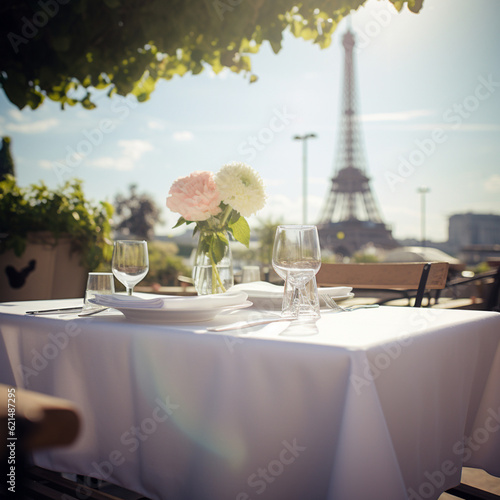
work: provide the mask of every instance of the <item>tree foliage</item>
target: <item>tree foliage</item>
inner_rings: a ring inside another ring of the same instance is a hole
[[[82,264],[90,270],[95,269],[101,261],[111,259],[112,249],[110,238],[111,229],[110,221],[114,208],[107,202],[95,203],[85,197],[82,186],[82,181],[76,179],[61,186],[54,190],[49,189],[43,182],[22,188],[18,186],[14,177],[8,174],[0,184],[0,247],[0,254],[11,249],[18,257],[24,253],[29,233],[44,231],[49,233],[57,240],[63,236],[70,236],[73,250],[82,252]]]
[[[148,243],[149,261],[149,271],[141,284],[144,285],[152,285],[156,283],[162,286],[178,286],[177,276],[182,275],[190,275],[190,269],[184,263],[182,258],[178,254],[178,246],[171,242],[154,241]]]
[[[284,222],[280,218],[276,220],[270,218],[265,219],[259,219],[259,226],[257,227],[255,232],[259,241],[258,259],[265,265],[271,265],[274,242],[277,227]]]
[[[141,194],[137,192],[137,185],[133,184],[129,186],[129,195],[118,194],[115,198],[114,204],[115,208],[115,230],[123,234],[150,240],[154,238],[154,226],[161,222],[160,213],[160,209],[151,196],[145,193]]]
[[[2,146],[0,150],[0,182],[6,179],[7,175],[15,176],[15,166],[13,158],[10,150],[11,138],[5,135],[2,139]]]
[[[332,35],[339,21],[366,0],[197,0],[77,0],[26,0],[21,1],[3,1],[0,5],[0,84],[9,100],[21,109],[28,105],[35,110],[46,98],[59,102],[62,107],[79,103],[88,110],[93,108],[91,88],[106,89],[108,96],[134,94],[140,102],[147,100],[159,79],[169,79],[189,73],[198,74],[207,66],[217,74],[224,68],[244,73],[252,83],[257,77],[252,74],[250,56],[259,50],[264,41],[268,41],[276,54],[281,50],[283,32],[288,29],[293,35],[313,42],[324,48],[330,45]],[[406,3],[413,12],[419,12],[424,0],[390,0],[399,11]]]

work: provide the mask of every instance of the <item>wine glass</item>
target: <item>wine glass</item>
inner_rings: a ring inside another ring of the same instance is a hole
[[[319,316],[319,301],[316,284],[314,278],[321,265],[320,247],[318,234],[316,226],[310,225],[281,225],[277,227],[273,251],[272,265],[278,275],[285,280],[285,290],[283,300],[282,315],[294,317],[306,315]]]
[[[134,286],[145,277],[149,269],[148,250],[146,241],[123,240],[114,241],[114,247],[112,261],[112,270],[115,277],[126,287],[127,295],[132,295]]]

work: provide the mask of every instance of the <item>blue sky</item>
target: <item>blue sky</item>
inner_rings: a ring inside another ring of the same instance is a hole
[[[283,50],[276,56],[267,45],[253,59],[253,71],[260,79],[251,85],[244,77],[225,72],[217,76],[206,70],[200,75],[159,82],[149,101],[139,104],[132,99],[98,97],[98,109],[89,111],[76,107],[61,111],[58,104],[47,101],[38,110],[19,110],[0,95],[0,135],[10,135],[20,186],[43,180],[51,187],[73,176],[81,178],[88,198],[111,201],[117,193],[125,193],[132,182],[153,196],[163,210],[164,225],[156,233],[168,235],[178,216],[165,209],[165,200],[172,181],[195,170],[217,170],[228,161],[245,161],[254,167],[264,179],[269,199],[258,217],[281,217],[286,223],[302,222],[302,144],[291,139],[295,134],[314,133],[319,137],[308,142],[308,223],[316,222],[331,183],[341,107],[343,52],[340,40],[347,26],[343,21],[335,33],[332,45],[324,50],[285,33]],[[386,1],[371,0],[352,16],[352,27],[357,36],[356,63],[358,105],[368,173],[383,217],[397,238],[420,237],[420,186],[427,186],[427,237],[437,241],[447,240],[447,216],[468,211],[500,214],[500,34],[498,27],[500,4],[497,0],[425,0],[423,9],[417,16],[407,11],[399,13]]]

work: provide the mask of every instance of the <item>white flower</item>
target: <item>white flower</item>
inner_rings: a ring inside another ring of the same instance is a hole
[[[230,206],[244,217],[248,217],[265,206],[266,196],[263,182],[261,178],[248,164],[233,162],[224,165],[216,175],[215,180],[223,202]]]

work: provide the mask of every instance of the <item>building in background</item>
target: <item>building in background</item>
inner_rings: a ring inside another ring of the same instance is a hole
[[[482,262],[491,262],[500,259],[500,215],[490,214],[464,213],[466,214],[455,214],[449,217],[449,237],[447,246],[452,253],[471,266]]]
[[[449,217],[449,234],[448,243],[455,251],[459,251],[462,247],[473,245],[500,245],[500,215],[490,214],[464,213],[466,214],[455,214]]]

